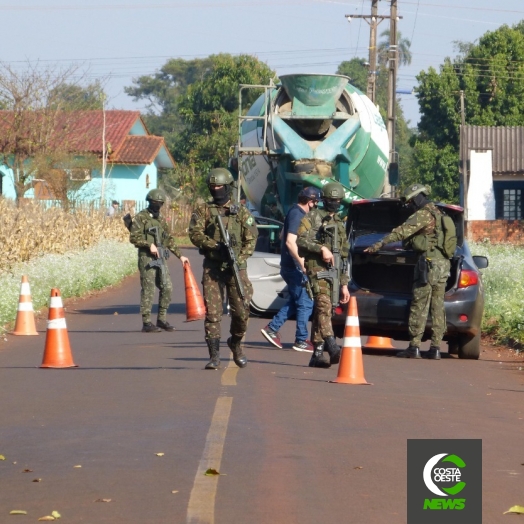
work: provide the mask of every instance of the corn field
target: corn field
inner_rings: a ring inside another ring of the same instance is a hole
[[[122,220],[105,217],[103,211],[80,208],[68,213],[56,206],[45,210],[36,202],[26,201],[21,207],[16,207],[14,203],[4,199],[0,199],[0,271],[6,271],[18,263],[27,261],[46,254],[60,254],[87,249],[104,239],[109,240],[128,241],[128,232]]]
[[[63,254],[74,251],[84,250],[103,240],[115,240],[121,242],[128,242],[129,234],[119,214],[112,217],[105,217],[105,210],[92,207],[77,207],[66,211],[57,206],[42,206],[38,201],[26,200],[18,207],[11,201],[0,198],[0,272],[8,270],[18,263],[25,262],[45,254]],[[186,236],[192,209],[188,204],[173,203],[162,210],[174,236]],[[132,214],[136,210],[130,209]]]

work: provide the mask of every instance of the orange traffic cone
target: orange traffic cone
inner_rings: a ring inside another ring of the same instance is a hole
[[[376,336],[369,336],[366,343],[364,344],[363,348],[368,349],[382,349],[386,350],[389,349],[393,350],[397,349],[391,344],[391,338]]]
[[[349,304],[348,313],[346,320],[342,351],[337,378],[330,382],[348,384],[369,384],[364,377],[363,361],[360,336],[359,324],[356,298],[352,296]]]
[[[189,322],[197,320],[201,320],[205,318],[206,311],[204,302],[194,275],[189,264],[186,263],[183,265],[184,271],[185,292],[186,298],[186,322]]]
[[[29,282],[27,276],[22,276],[18,308],[14,331],[11,333],[14,335],[38,335],[36,329]]]
[[[59,290],[54,287],[51,291],[45,348],[41,368],[60,368],[77,367],[73,362],[62,301]]]

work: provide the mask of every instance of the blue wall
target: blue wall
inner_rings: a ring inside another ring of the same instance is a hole
[[[150,165],[108,165],[106,172],[105,200],[115,199],[119,201],[128,200],[143,201],[148,191],[158,186],[158,169],[154,163]],[[85,183],[72,197],[73,199],[86,202],[100,199],[102,179],[99,172],[93,171],[91,180]],[[7,198],[16,199],[14,187],[12,170],[3,164],[0,168],[0,173],[4,175],[2,179],[2,195]],[[34,192],[32,188],[23,195],[27,198],[34,198]]]
[[[1,193],[4,197],[12,199],[16,199],[16,193],[14,187],[14,180],[13,173],[12,169],[8,167],[4,164],[5,165],[0,165],[0,175],[2,179],[2,189]]]

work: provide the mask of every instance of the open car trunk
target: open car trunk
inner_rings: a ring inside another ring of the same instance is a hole
[[[411,294],[413,282],[414,268],[419,255],[414,251],[404,249],[401,242],[397,242],[386,245],[376,254],[364,253],[364,249],[380,240],[393,229],[401,224],[411,215],[412,211],[405,207],[400,200],[394,199],[355,201],[350,207],[348,216],[347,227],[350,243],[350,277],[354,286],[377,294],[402,293]],[[463,244],[463,211],[460,207],[441,204],[436,205],[454,219],[457,232],[457,250],[452,260],[451,271],[446,290],[449,290],[457,286],[462,261],[461,252]]]

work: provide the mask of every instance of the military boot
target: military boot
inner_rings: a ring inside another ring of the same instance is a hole
[[[333,336],[329,336],[324,339],[325,345],[324,343],[324,348],[330,356],[330,363],[331,365],[339,363],[340,359],[341,350]]]
[[[437,360],[441,359],[440,349],[439,346],[432,346],[434,345],[430,346],[429,350],[426,356],[428,360],[429,359],[432,359]]]
[[[143,323],[142,332],[150,333],[154,333],[161,332],[161,329],[150,322],[146,322],[148,323]]]
[[[217,338],[213,339],[206,339],[208,347],[210,357],[210,361],[206,364],[205,369],[216,370],[220,368],[220,357],[219,353],[220,339]]]
[[[235,363],[239,368],[243,368],[247,366],[247,359],[242,349],[241,344],[242,338],[234,335],[227,339],[227,343],[233,354],[233,359]]]
[[[405,350],[397,353],[395,357],[404,358],[411,358],[420,359],[421,357],[420,350],[418,347],[412,346],[411,345]]]
[[[326,355],[324,355],[324,342],[314,344],[314,350],[309,363],[309,367],[328,368],[331,366],[330,362]]]

